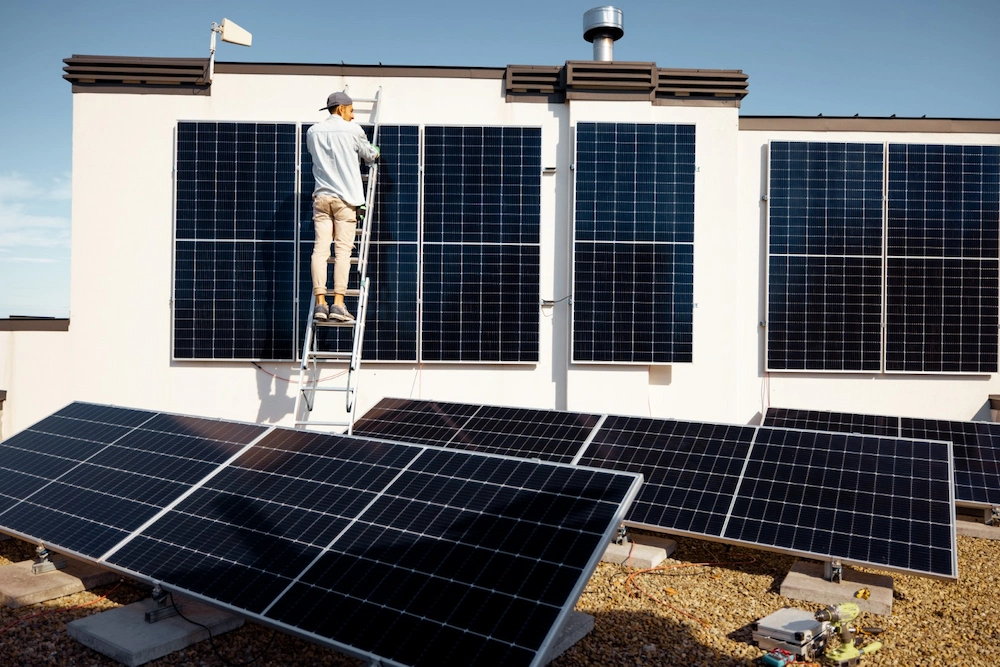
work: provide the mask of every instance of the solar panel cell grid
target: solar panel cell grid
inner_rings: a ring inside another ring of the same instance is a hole
[[[576,127],[573,317],[573,361],[584,362],[651,363],[689,362],[692,358],[694,183],[695,126],[691,125],[614,123],[578,123]]]
[[[541,128],[513,127],[453,127],[427,126],[424,131],[425,140],[423,212],[421,359],[432,361],[534,362],[539,359],[539,306],[541,146]]]
[[[953,502],[949,480],[949,451],[946,443],[763,428],[758,432],[724,536],[738,540],[879,565],[954,576],[957,568],[953,546]],[[813,474],[811,483],[806,483],[809,471],[821,470],[822,475]],[[890,527],[889,532],[875,532],[875,528]],[[865,469],[876,461],[879,469]]]
[[[292,124],[252,123],[206,123],[180,122],[177,129],[176,200],[173,349],[175,358],[254,359],[290,359],[294,349],[292,299],[294,292],[294,214],[296,125]]]
[[[767,368],[774,370],[813,370],[940,373],[991,373],[998,368],[998,261],[1000,229],[1000,147],[905,144],[845,144],[818,142],[771,142],[769,158]]]
[[[752,428],[629,417],[610,416],[605,422],[579,462],[584,465],[643,473],[645,482],[627,517],[629,522],[654,527],[662,526],[693,533],[720,536],[723,526],[753,434]]]
[[[165,416],[155,413],[76,403],[5,441],[0,448],[0,487],[7,489],[0,496],[19,501],[0,514],[0,524],[27,535],[40,533],[59,536],[60,544],[70,551],[96,559],[188,490],[191,483],[205,476],[238,449],[238,439],[247,444],[266,429],[252,425],[223,425],[218,421]],[[52,452],[41,456],[6,456],[8,450],[19,450],[21,443]],[[10,495],[15,488],[25,494],[15,498]],[[200,431],[203,436],[188,435]]]
[[[1000,424],[981,422],[969,422],[829,412],[770,407],[762,423],[766,426],[793,426],[799,428],[845,432],[876,432],[883,435],[892,435],[923,440],[953,442],[953,453],[956,503],[976,505],[1000,505]],[[911,495],[908,488],[900,488],[903,495]],[[911,484],[906,479],[900,479],[898,485]],[[889,475],[893,470],[884,470]]]
[[[450,442],[467,421],[479,408],[474,405],[390,398],[384,398],[374,407],[356,421],[353,430],[355,434],[397,440],[411,443],[444,445]]]

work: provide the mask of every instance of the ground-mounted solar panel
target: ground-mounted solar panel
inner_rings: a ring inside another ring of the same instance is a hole
[[[753,427],[707,424],[657,419],[619,416],[606,419],[582,458],[580,464],[637,472],[641,470],[646,482],[628,514],[629,522],[649,528],[663,528],[710,536],[721,536],[726,516],[754,435]]]
[[[768,295],[766,361],[769,370],[880,371],[882,367],[883,195],[883,146],[879,144],[806,142],[771,142],[769,156],[768,233]]]
[[[575,181],[575,216],[573,246],[573,292],[572,361],[579,362],[639,364],[691,362],[692,358],[695,125],[606,123],[577,123],[576,128]]]
[[[294,332],[295,248],[296,128],[294,124],[256,123],[180,122],[177,127],[176,145],[173,316],[173,356],[177,359],[266,360],[293,359],[296,343]]]
[[[62,550],[96,559],[143,524],[267,430],[263,427],[81,403],[75,403],[0,443],[0,526],[22,536],[45,535],[57,537]]]
[[[594,414],[496,406],[486,406],[404,399],[384,398],[353,425],[353,434],[417,443],[441,445],[451,448],[568,463],[574,462],[600,422],[600,417]]]
[[[757,431],[722,538],[818,558],[831,558],[909,573],[919,573],[957,578],[957,558],[954,516],[953,469],[949,442],[761,427]]]
[[[767,426],[789,426],[806,429],[858,433],[872,433],[953,443],[953,452],[955,483],[955,500],[959,505],[974,506],[1000,506],[1000,424],[989,422],[955,421],[843,413],[769,407],[762,423]]]
[[[998,370],[998,324],[1000,320],[1000,266],[998,260],[1000,233],[1000,146],[888,144],[886,371],[897,372],[992,373]]]
[[[955,469],[949,444],[932,435],[903,438],[885,435],[825,433],[797,428],[761,427],[604,415],[585,439],[576,460],[582,465],[643,474],[645,483],[625,519],[629,525],[822,559],[837,559],[846,563],[945,578],[957,577],[953,474]],[[446,446],[462,448],[461,435],[476,415],[496,408],[466,404],[446,404],[420,400],[386,399],[356,423],[367,433],[386,438],[427,438]],[[523,429],[515,420],[498,419],[488,425],[492,452],[524,456]],[[558,423],[560,411],[531,410],[536,423]]]
[[[425,361],[497,362],[512,363],[539,361],[540,238],[541,218],[541,128],[524,127],[457,127],[427,126],[424,131],[422,272],[421,359]]]
[[[898,418],[813,410],[803,410],[773,407],[768,407],[761,425],[775,427],[866,434],[871,435],[900,436]]]
[[[640,486],[641,476],[591,468],[329,434],[113,409],[107,417],[108,407],[72,405],[64,413],[92,412],[102,418],[78,419],[79,432],[55,415],[0,446],[0,482],[23,470],[28,478],[50,468],[23,459],[22,452],[78,452],[69,473],[78,472],[76,484],[99,490],[87,511],[103,516],[114,514],[118,498],[136,496],[151,507],[144,517],[126,517],[114,540],[74,553],[166,588],[234,611],[349,654],[383,664],[426,666],[452,664],[540,666]],[[180,461],[149,461],[142,472],[122,467],[113,478],[81,465],[135,433],[134,452],[185,451]],[[4,484],[6,509],[0,510],[0,530],[43,542],[55,551],[65,550],[61,523],[45,524],[45,514],[60,514],[60,507],[38,512],[34,531],[11,527],[5,519],[35,496],[13,496]],[[149,479],[185,479],[182,487],[152,503],[159,490]],[[189,439],[199,437],[205,442],[203,462]],[[210,464],[199,476],[186,461]],[[136,432],[146,428],[151,434],[149,442]]]

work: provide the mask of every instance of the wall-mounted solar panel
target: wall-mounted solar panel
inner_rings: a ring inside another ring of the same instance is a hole
[[[581,362],[639,364],[692,362],[695,125],[615,123],[585,123],[576,124],[573,259],[572,361]]]
[[[757,432],[722,538],[822,559],[832,557],[847,562],[902,572],[953,578],[958,577],[954,511],[953,467],[949,442],[760,427]]]
[[[499,362],[538,362],[539,356],[541,129],[528,127],[457,127],[427,126],[424,131],[424,184],[423,207],[421,360],[428,361]]]
[[[379,127],[378,144],[381,150],[378,165],[368,270],[371,288],[365,327],[363,358],[373,361],[417,361],[417,320],[419,188],[419,128],[415,126],[383,126]],[[306,145],[306,132],[311,125],[303,124],[301,132],[301,167],[299,274],[299,313],[300,331],[297,339],[300,345],[309,316],[309,305],[312,297],[311,258],[315,238],[312,217],[312,194],[315,184],[312,173],[312,160]],[[318,349],[350,352],[353,344],[352,329],[333,327],[322,327],[317,330]],[[351,290],[358,287],[359,273],[351,271],[348,286]],[[332,265],[329,266],[327,288],[332,289]],[[373,127],[365,126],[369,139],[373,139]],[[356,312],[353,298],[349,300],[349,310]],[[360,162],[361,173],[368,174],[367,166]]]
[[[650,528],[667,528],[699,535],[720,537],[754,434],[754,428],[634,417],[609,416],[580,460],[580,464],[636,472],[642,469],[645,480],[643,488],[628,514],[628,521]]]
[[[384,398],[353,425],[353,434],[414,443],[433,444],[458,449],[568,463],[574,461],[600,421],[600,416],[594,414],[496,406],[486,406],[406,399]]]
[[[857,433],[877,432],[884,435],[952,442],[955,474],[955,499],[958,504],[970,506],[1000,506],[1000,423],[940,420],[890,416],[881,416],[769,407],[762,423],[768,426],[791,426],[807,429]]]
[[[607,415],[598,420],[589,434],[579,433],[583,447],[574,459],[583,465],[642,474],[645,482],[626,517],[626,523],[645,528],[822,559],[839,559],[847,563],[944,578],[957,577],[952,450],[948,443],[920,437],[914,439],[872,435],[827,433],[798,429],[744,426]],[[467,448],[462,435],[476,414],[489,414],[493,407],[386,398],[355,424],[370,434],[390,438],[424,437],[450,448]],[[492,451],[509,455],[540,456],[532,451],[525,452],[522,435],[526,429],[514,420],[498,419],[489,425]],[[558,424],[561,411],[525,410],[535,424]]]
[[[977,146],[889,144],[888,171],[886,367],[887,372],[995,373],[998,369],[998,336],[1000,285],[998,262],[1000,235],[1000,146]]]
[[[596,469],[413,445],[84,404],[75,404],[0,444],[0,529],[118,570],[378,664],[433,666],[450,664],[540,665],[640,486],[642,477]],[[55,492],[56,486],[93,491],[86,497]],[[76,513],[86,526],[61,520]],[[38,502],[47,495],[61,500],[53,505]]]
[[[768,370],[880,371],[882,354],[882,312],[883,146],[879,144],[802,142],[770,142],[769,157],[766,361]]]
[[[177,125],[175,186],[176,191],[173,316],[173,355],[174,359],[276,360],[293,358],[295,346],[294,313],[296,125],[292,124],[256,123],[182,122]]]

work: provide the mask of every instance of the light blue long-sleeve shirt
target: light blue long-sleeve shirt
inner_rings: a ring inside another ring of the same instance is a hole
[[[313,174],[315,182],[314,195],[323,194],[336,196],[352,206],[358,206],[366,202],[360,171],[360,158],[370,165],[378,157],[378,150],[369,142],[361,126],[347,121],[333,113],[327,120],[310,127],[307,133],[307,146],[313,162]]]

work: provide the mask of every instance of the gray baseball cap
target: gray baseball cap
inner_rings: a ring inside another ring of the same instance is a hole
[[[339,91],[330,94],[327,99],[327,104],[319,110],[326,110],[338,106],[343,105],[345,106],[353,104],[353,100],[344,92]]]

